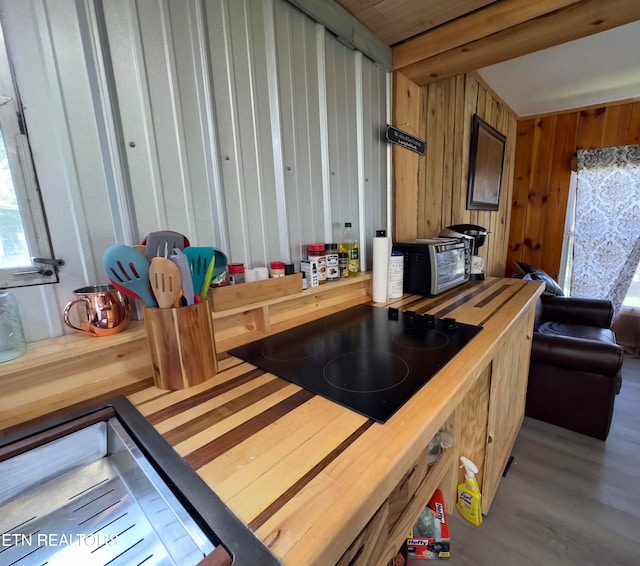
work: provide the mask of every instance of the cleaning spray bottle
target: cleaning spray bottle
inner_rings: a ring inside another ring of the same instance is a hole
[[[465,469],[465,481],[459,484],[457,490],[458,497],[456,506],[461,515],[473,524],[477,526],[482,525],[481,498],[481,494],[475,476],[478,471],[477,466],[466,457],[462,456],[460,458],[462,465]]]

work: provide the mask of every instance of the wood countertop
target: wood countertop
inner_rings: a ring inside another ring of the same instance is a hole
[[[130,400],[229,507],[287,565],[333,564],[340,558],[458,404],[493,357],[514,321],[531,309],[542,289],[541,283],[510,279],[490,278],[481,282],[473,282],[434,299],[411,295],[378,306],[391,306],[483,326],[481,333],[384,424],[380,424],[229,355],[221,354],[218,373],[206,382],[184,390],[164,391],[156,388],[141,368],[126,370],[130,379],[120,382],[114,377],[112,387],[100,386],[93,398],[125,392]],[[23,391],[16,387],[17,373],[8,385],[0,379],[0,391],[9,390],[14,399],[29,394],[31,384],[25,382]],[[137,356],[140,328],[130,334],[131,356]],[[51,410],[63,406],[53,390]],[[14,421],[3,419],[0,428],[15,428]],[[24,371],[32,371],[33,362],[25,362]]]

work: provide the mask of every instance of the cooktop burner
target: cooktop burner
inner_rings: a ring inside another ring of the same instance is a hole
[[[464,324],[448,318],[439,319],[431,315],[419,315],[411,311],[360,305],[231,350],[230,354],[379,422],[384,422],[456,355],[480,331],[482,327]]]

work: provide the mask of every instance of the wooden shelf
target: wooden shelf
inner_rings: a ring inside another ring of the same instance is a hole
[[[437,489],[447,491],[453,477],[453,466],[456,450],[452,447],[444,451],[437,463],[429,467],[427,464],[428,452],[425,448],[384,502],[337,563],[337,566],[368,566],[372,564],[386,566],[406,539],[410,529],[414,526],[420,515]],[[452,509],[446,509],[449,514]]]
[[[388,539],[389,545],[390,555],[383,558],[385,565],[389,558],[394,555],[407,537],[407,534],[416,522],[425,507],[434,493],[443,483],[453,469],[454,451],[451,449],[444,451],[440,459],[429,471],[427,475],[418,487],[400,519],[389,533]],[[447,507],[446,513],[451,514],[454,510]]]

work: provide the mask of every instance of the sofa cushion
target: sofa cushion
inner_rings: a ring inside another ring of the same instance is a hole
[[[591,326],[554,321],[546,321],[541,323],[537,330],[539,333],[552,336],[566,336],[588,340],[590,340],[612,344],[616,344],[615,336],[612,330],[606,328],[602,328]]]
[[[530,265],[523,262],[515,261],[514,263],[519,273],[523,275],[523,279],[526,279],[542,281],[545,285],[545,289],[542,295],[564,296],[564,293],[556,281],[543,270],[539,268]]]

